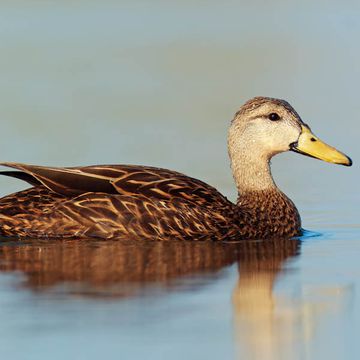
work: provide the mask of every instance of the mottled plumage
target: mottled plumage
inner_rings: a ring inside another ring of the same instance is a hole
[[[214,188],[201,181],[177,172],[159,168],[130,165],[110,165],[64,168],[47,167],[14,163],[0,164],[16,170],[0,172],[0,174],[18,178],[31,184],[31,188],[0,199],[0,235],[7,236],[49,238],[79,238],[83,237],[114,238],[177,239],[196,240],[204,239],[235,240],[261,238],[290,237],[301,234],[300,217],[293,203],[277,188],[272,179],[269,167],[269,159],[275,154],[287,150],[301,139],[304,125],[298,115],[287,102],[269,98],[255,98],[246,103],[236,114],[229,131],[229,151],[234,177],[239,193],[238,204],[233,204]],[[275,124],[266,117],[275,110],[282,121]],[[346,160],[336,158],[338,162]]]
[[[202,182],[179,173],[157,168],[123,165],[115,165],[60,169],[18,164],[2,164],[18,169],[31,176],[28,181],[36,185],[32,188],[4,197],[0,202],[1,234],[7,236],[56,237],[98,237],[103,238],[126,237],[155,238],[168,239],[172,238],[191,239],[211,238],[215,239],[244,238],[253,237],[253,227],[264,227],[265,223],[256,225],[255,216],[256,210],[247,205],[242,209],[229,201],[214,188]],[[266,236],[277,233],[272,226],[266,227]],[[293,235],[294,230],[289,228],[282,232],[283,235]],[[262,194],[253,194],[250,196],[262,196]],[[9,172],[10,176],[15,176],[14,172]],[[272,205],[266,203],[270,211]],[[285,213],[279,219],[284,220]],[[274,202],[278,195],[274,194]],[[276,216],[272,221],[276,222]],[[279,200],[284,198],[280,195]]]

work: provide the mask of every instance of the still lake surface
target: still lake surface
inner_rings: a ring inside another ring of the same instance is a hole
[[[19,242],[2,239],[0,245],[0,353],[4,359],[285,359],[359,359],[360,305],[359,135],[360,25],[358,20],[360,5],[356,2],[326,1],[293,3],[279,0],[268,3],[260,1],[230,1],[225,4],[213,1],[87,1],[20,1],[2,1],[0,8],[0,113],[2,137],[0,148],[2,160],[61,166],[114,163],[144,164],[174,169],[212,184],[231,199],[236,199],[226,151],[226,130],[232,116],[240,105],[253,96],[264,95],[287,99],[318,136],[348,154],[355,161],[352,168],[331,165],[295,154],[285,154],[273,159],[273,173],[279,186],[297,205],[308,233],[300,240],[246,242],[238,244],[194,243],[155,243],[61,241],[53,242],[30,240]],[[0,177],[0,195],[25,188],[23,183]]]

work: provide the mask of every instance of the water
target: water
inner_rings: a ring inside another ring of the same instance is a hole
[[[360,237],[359,208],[359,119],[358,84],[360,79],[359,22],[360,5],[354,1],[287,2],[279,0],[268,3],[260,1],[199,2],[179,1],[62,1],[2,1],[0,16],[0,112],[2,135],[0,150],[2,160],[66,166],[102,163],[127,163],[146,164],[174,169],[209,182],[233,200],[236,196],[226,153],[226,130],[232,115],[243,102],[254,95],[266,95],[288,99],[318,136],[351,156],[355,162],[352,168],[330,165],[292,153],[279,156],[273,160],[273,172],[278,184],[295,202],[302,216],[304,227],[314,232],[299,240],[229,244],[82,242],[69,241],[50,243],[33,240],[19,243],[3,239],[0,246],[0,345],[2,358],[19,359],[116,359],[203,359],[359,359],[358,338],[360,323],[359,274]],[[1,195],[24,188],[20,181],[0,178]]]

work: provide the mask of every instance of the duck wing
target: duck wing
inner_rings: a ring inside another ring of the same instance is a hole
[[[81,168],[65,168],[49,167],[16,163],[1,163],[0,165],[10,167],[19,171],[0,172],[0,174],[17,178],[26,181],[34,186],[42,184],[51,191],[65,196],[78,195],[87,192],[95,192],[116,193],[116,191],[110,182],[112,178],[94,175],[81,171]]]
[[[209,205],[214,202],[218,204],[224,201],[229,201],[214,188],[207,184],[201,181],[177,172],[165,169],[153,167],[132,165],[104,165],[80,167],[49,167],[16,163],[0,163],[0,165],[10,167],[16,169],[16,171],[6,171],[0,172],[0,174],[17,178],[26,181],[34,186],[43,185],[52,192],[65,196],[74,196],[89,192],[94,193],[119,194],[129,196],[143,196],[147,198],[155,198],[161,200],[170,200],[174,198],[180,198],[185,199],[190,202],[194,202],[200,205]]]

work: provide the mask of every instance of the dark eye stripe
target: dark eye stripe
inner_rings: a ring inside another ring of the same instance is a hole
[[[270,113],[268,117],[271,121],[276,121],[280,119],[280,116],[276,113]]]

